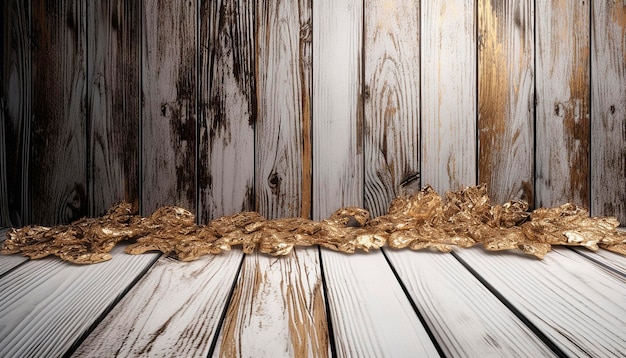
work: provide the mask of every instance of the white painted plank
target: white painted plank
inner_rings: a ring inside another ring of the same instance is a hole
[[[415,252],[388,249],[385,253],[405,284],[409,293],[446,355],[450,357],[547,357],[555,355],[535,334],[451,255],[434,252]]]
[[[591,215],[605,215],[616,216],[622,225],[626,225],[626,159],[626,1],[592,1],[591,72],[591,205]]]
[[[258,41],[257,52],[257,87],[256,98],[257,112],[255,153],[256,151],[256,185],[257,211],[267,218],[291,217],[295,216],[310,217],[311,195],[311,82],[311,1],[285,1],[279,2],[259,0],[257,4],[257,25],[256,32]]]
[[[32,261],[19,267],[0,279],[0,316],[2,320],[0,327],[0,357],[51,357],[63,355],[136,278],[156,259],[156,254],[140,255],[136,256],[124,254],[122,245],[112,251],[113,256],[112,260],[98,264],[82,266],[69,264],[52,257]]]
[[[471,248],[457,251],[457,255],[468,264],[496,290],[561,349],[568,355],[577,356],[610,357],[622,357],[626,347],[626,277],[602,269],[591,262],[583,259],[576,253],[566,248],[555,248],[541,261],[524,255],[513,253],[491,253],[478,248]]]
[[[490,197],[497,203],[518,199],[526,200],[532,204],[534,197],[534,64],[534,1],[500,0],[478,0],[478,30],[479,34],[478,81],[478,93],[479,183],[487,183]]]
[[[536,108],[536,207],[551,207],[571,202],[589,209],[589,172],[590,134],[589,97],[589,68],[590,46],[589,38],[590,18],[590,1],[564,1],[540,0],[535,2],[536,10]]]
[[[28,260],[28,258],[23,256],[17,255],[4,255],[0,254],[0,276],[1,276],[16,266]],[[4,229],[0,229],[0,247],[2,243],[6,238],[6,232],[10,229],[6,228],[2,228]]]
[[[330,349],[322,283],[317,247],[297,248],[288,256],[274,257],[259,253],[246,256],[239,279],[233,295],[215,353],[221,357],[330,357]]]
[[[366,253],[345,254],[322,249],[322,262],[328,291],[327,296],[338,357],[439,357],[438,353],[383,255],[381,251]]]
[[[622,255],[606,250],[600,250],[596,252],[592,252],[588,250],[581,248],[571,248],[576,252],[592,261],[618,271],[625,275],[626,275],[626,257]]]
[[[362,113],[361,103],[362,31],[363,1],[351,0],[313,0],[313,165],[313,218],[317,220],[326,218],[342,206],[362,206],[363,194]]]
[[[476,183],[476,95],[477,91],[476,74],[476,51],[475,8],[474,1],[460,0],[435,0],[421,2],[421,56],[422,140],[421,152],[422,166],[422,183],[431,185],[441,194],[449,190],[457,190]]]
[[[364,205],[374,217],[385,214],[392,200],[402,193],[420,189],[419,132],[419,120],[420,104],[419,89],[420,83],[419,38],[420,32],[419,23],[420,6],[418,1],[408,0],[397,1],[377,0],[369,0],[365,2],[364,47],[364,79],[365,83],[364,104],[364,139],[365,161]]]
[[[137,357],[141,356],[186,357],[206,357],[215,333],[242,258],[241,251],[227,251],[217,256],[205,256],[193,262],[181,262],[171,258],[162,257],[98,326],[76,351],[74,357]]]

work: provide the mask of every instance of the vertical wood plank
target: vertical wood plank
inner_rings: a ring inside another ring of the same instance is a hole
[[[310,107],[311,95],[311,50],[311,0],[283,1],[275,2],[259,1],[257,5],[258,10],[256,36],[258,41],[256,54],[257,58],[256,73],[257,87],[256,156],[256,184],[257,210],[267,218],[290,217],[298,216],[309,217],[311,202],[311,111]]]
[[[479,166],[478,183],[488,183],[489,193],[494,202],[501,203],[509,200],[522,199],[532,203],[534,199],[534,29],[534,2],[478,0],[479,55],[478,60],[478,99],[479,118],[478,122],[479,150],[478,162]]]
[[[86,13],[84,0],[66,0],[54,2],[39,0],[33,0],[33,84],[33,103],[32,142],[30,162],[32,193],[32,223],[47,225],[70,222],[87,214],[86,152],[87,146],[86,133],[86,38],[85,21]]]
[[[200,19],[200,61],[199,78],[200,82],[199,107],[200,114],[198,176],[200,221],[205,222],[224,215],[255,209],[254,178],[254,123],[256,119],[255,74],[255,43],[254,39],[255,9],[256,1],[250,0],[239,1],[229,0],[210,1],[202,0]]]
[[[29,175],[30,130],[32,113],[31,52],[32,47],[30,22],[31,16],[31,6],[30,2],[15,0],[2,1],[2,23],[0,27],[2,43],[0,78],[0,154],[0,226],[23,226],[30,222]]]
[[[591,129],[591,215],[616,216],[623,226],[626,225],[626,168],[626,2],[593,1],[592,33],[591,82],[592,114]]]
[[[246,256],[238,282],[233,294],[215,354],[224,357],[328,357],[330,353],[329,341],[321,273],[318,257],[318,247],[307,247],[294,249],[287,257],[271,257],[259,252]]]
[[[88,66],[89,70],[88,91],[89,151],[89,216],[99,216],[105,213],[108,208],[123,200],[138,204],[138,166],[139,110],[140,48],[139,44],[140,20],[140,3],[136,1],[105,0],[92,4],[88,2]]]
[[[362,206],[363,195],[362,102],[361,97],[362,75],[362,36],[363,2],[355,0],[315,0],[313,4],[313,152],[313,219],[327,218],[338,208],[351,205]]]
[[[421,155],[422,167],[422,183],[431,185],[440,193],[450,190],[457,190],[476,183],[476,84],[476,57],[475,2],[462,0],[435,0],[421,3],[421,45],[422,143]]]
[[[399,1],[370,0],[365,2],[364,65],[365,83],[364,108],[365,181],[364,188],[364,204],[374,217],[386,213],[390,202],[404,191],[419,190],[421,185],[420,178],[419,138],[420,84],[420,9],[419,2],[407,0]]]
[[[536,207],[552,207],[569,201],[588,208],[590,187],[589,179],[590,131],[589,106],[590,2],[581,2],[541,0],[536,2],[536,64],[537,68],[536,143]]]
[[[196,3],[192,1],[179,2],[159,0],[143,0],[142,5],[142,39],[143,72],[142,81],[142,144],[141,149],[143,171],[141,180],[142,190],[142,212],[147,215],[162,205],[178,205],[194,211],[196,206],[195,174],[196,128]]]

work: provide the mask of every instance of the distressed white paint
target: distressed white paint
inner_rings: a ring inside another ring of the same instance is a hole
[[[322,260],[327,287],[328,302],[335,338],[338,357],[439,357],[438,353],[387,262],[381,251],[366,253],[357,253],[349,255],[322,249]]]
[[[617,357],[618,352],[624,352],[626,331],[626,277],[606,271],[567,248],[555,248],[541,261],[529,256],[515,253],[490,253],[476,247],[457,251],[458,256],[465,261],[497,291],[569,356]]]
[[[422,183],[432,185],[434,189],[443,194],[446,190],[457,190],[476,183],[476,95],[477,91],[476,70],[476,39],[474,1],[460,0],[435,0],[421,3],[421,112],[422,143],[421,150],[422,170]]]
[[[238,282],[233,295],[214,355],[224,357],[330,357],[330,349],[323,292],[317,247],[297,248],[285,257],[275,257],[258,253],[246,256]]]
[[[63,262],[54,256],[29,262],[19,267],[0,279],[0,352],[1,357],[50,357],[64,354],[133,281],[140,274],[155,260],[157,254],[150,254],[133,256],[122,253],[123,247],[119,246],[112,251],[113,257],[110,261],[92,265],[74,265]]]
[[[80,357],[124,357],[157,356],[206,357],[215,334],[221,313],[225,308],[227,299],[241,261],[241,251],[228,251],[216,256],[206,256],[191,262],[182,262],[163,256],[97,327],[78,349],[73,356]]]
[[[431,330],[435,331],[435,337],[448,357],[510,357],[514,356],[537,357],[555,356],[552,351],[503,304],[494,296],[468,271],[451,255],[434,252],[420,252],[386,249],[386,253]]]
[[[313,219],[324,219],[341,207],[353,205],[362,206],[363,187],[362,118],[361,100],[362,24],[362,1],[352,0],[322,0],[313,2],[313,120]]]

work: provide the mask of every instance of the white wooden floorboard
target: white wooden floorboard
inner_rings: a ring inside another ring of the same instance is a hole
[[[385,252],[437,340],[446,356],[453,357],[549,357],[555,355],[532,331],[489,291],[452,255],[428,251],[417,252],[405,250],[386,249]]]
[[[336,347],[338,357],[440,357],[435,347],[424,328],[383,255],[379,250],[368,253],[345,254],[322,249],[322,263],[328,291],[328,302]]]
[[[28,260],[28,258],[17,254],[11,255],[6,255],[0,254],[0,276],[1,276],[13,268],[22,263]],[[6,238],[6,233],[10,228],[0,228],[0,245]]]
[[[207,357],[221,316],[226,307],[227,299],[235,279],[243,255],[240,250],[225,251],[217,256],[209,255],[192,262],[181,262],[171,258],[162,257],[154,265],[95,329],[78,348],[72,357],[143,357],[147,356],[170,357]]]
[[[596,252],[592,252],[588,250],[581,248],[574,248],[574,251],[592,261],[600,264],[620,272],[624,275],[626,275],[626,256],[621,255],[610,251],[604,250],[600,250]]]
[[[122,253],[124,247],[120,246],[112,250],[113,260],[92,265],[73,265],[52,257],[31,261],[17,268],[0,279],[0,357],[54,357],[63,355],[72,345],[124,291],[156,258],[156,254],[134,256]]]
[[[227,314],[214,355],[222,357],[330,357],[330,350],[322,280],[317,247],[296,248],[287,256],[273,257],[259,252],[246,256]]]
[[[610,357],[623,357],[626,350],[626,278],[618,274],[604,269],[566,248],[555,248],[542,260],[516,253],[490,253],[478,247],[456,251],[457,255],[464,261],[568,355],[575,356]]]

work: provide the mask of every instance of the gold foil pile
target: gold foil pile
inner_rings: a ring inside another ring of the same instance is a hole
[[[528,212],[528,204],[523,201],[511,201],[501,205],[491,205],[486,188],[483,184],[455,192],[447,192],[444,199],[429,186],[416,193],[394,199],[386,215],[371,219],[368,211],[362,208],[350,207],[340,209],[326,220],[317,221],[301,218],[266,219],[256,212],[245,212],[217,219],[206,225],[197,225],[193,214],[185,209],[173,206],[161,207],[148,217],[139,217],[129,203],[122,203],[110,209],[104,217],[81,219],[71,224],[52,227],[30,226],[9,231],[0,251],[4,254],[20,253],[33,259],[55,255],[66,261],[81,264],[102,262],[111,259],[110,251],[117,243],[124,240],[134,241],[124,249],[128,254],[139,254],[149,251],[158,251],[183,261],[191,261],[208,254],[218,254],[235,246],[241,246],[244,253],[251,253],[255,250],[272,255],[286,255],[296,246],[318,245],[334,250],[349,253],[359,250],[377,249],[386,246],[396,249],[409,248],[413,250],[431,248],[448,253],[453,246],[468,247],[479,244],[492,251],[517,249],[541,259],[555,245],[583,246],[593,251],[602,248],[626,255],[626,232],[618,231],[619,222],[613,217],[590,217],[587,211],[573,204]]]

